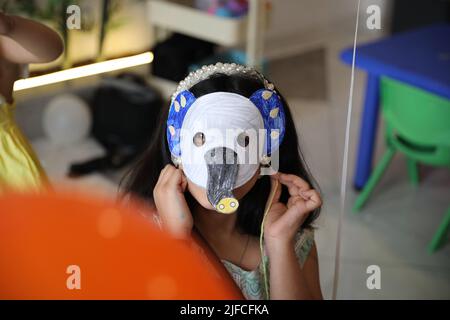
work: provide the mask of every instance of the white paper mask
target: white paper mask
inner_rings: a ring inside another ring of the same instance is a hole
[[[187,112],[182,125],[180,138],[181,158],[183,169],[188,179],[202,188],[207,188],[208,173],[205,158],[207,152],[216,148],[228,148],[236,153],[239,166],[234,188],[238,188],[250,180],[257,171],[262,153],[262,147],[258,147],[258,133],[265,128],[262,117],[255,105],[247,98],[237,94],[225,92],[216,92],[201,97],[196,100]],[[193,137],[199,138],[199,134],[203,135],[204,144],[197,146]]]

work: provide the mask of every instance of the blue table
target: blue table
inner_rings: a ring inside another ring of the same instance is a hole
[[[379,80],[381,76],[386,76],[426,90],[430,92],[450,99],[450,24],[438,24],[399,34],[371,43],[357,47],[355,64],[357,68],[366,70],[368,74],[366,88],[364,106],[361,122],[356,171],[354,177],[354,188],[359,189],[363,188],[370,175],[372,167],[374,145],[377,129],[379,106]],[[352,59],[352,48],[348,48],[341,53],[341,60],[351,65]]]

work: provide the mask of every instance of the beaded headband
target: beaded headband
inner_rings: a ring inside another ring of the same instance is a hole
[[[267,80],[262,74],[253,68],[238,64],[234,63],[223,63],[219,62],[215,64],[206,65],[199,69],[190,73],[185,79],[180,82],[176,90],[173,94],[171,98],[171,103],[175,99],[178,94],[183,91],[188,90],[195,85],[202,81],[207,79],[214,74],[221,73],[227,75],[245,74],[256,78],[264,82],[265,89],[274,90],[274,85]]]

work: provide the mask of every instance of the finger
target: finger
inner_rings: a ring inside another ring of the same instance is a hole
[[[180,169],[178,169],[172,168],[174,169],[169,169],[170,171],[168,179],[167,179],[165,184],[170,187],[175,188],[180,188],[181,190],[182,180],[182,174]]]
[[[279,178],[280,182],[283,182],[288,184],[292,184],[296,186],[301,189],[309,189],[310,187],[308,183],[303,179],[296,175],[292,174],[279,173]]]
[[[286,204],[288,208],[291,208],[294,204],[295,203],[300,200],[305,201],[301,196],[291,196],[288,200],[287,204]]]
[[[163,168],[160,173],[160,177],[164,177],[165,175],[165,174],[170,167],[171,166],[170,164],[166,164]]]
[[[287,187],[288,191],[291,197],[292,196],[296,196],[300,194],[300,192],[304,189],[299,188],[297,184],[292,183],[292,182],[285,179],[283,180],[280,179],[280,182]]]
[[[311,211],[312,210],[316,209],[322,205],[322,200],[319,193],[316,190],[312,189],[304,192],[303,193],[303,194],[306,199],[305,204],[306,208]]]
[[[162,185],[166,184],[168,180],[169,180],[171,176],[173,171],[177,169],[172,165],[171,164],[167,164],[164,168],[162,172],[161,171],[160,181],[161,185]]]
[[[286,186],[288,190],[290,196],[297,196],[301,195],[302,189],[301,190],[298,186],[291,183],[288,183],[285,181],[281,183]]]
[[[310,212],[305,210],[305,204],[304,200],[300,198],[293,202],[292,205],[285,213],[281,218],[286,225],[294,226],[299,227],[301,226]]]
[[[310,191],[314,189],[310,189],[308,190],[303,190],[299,191],[300,198],[301,197],[303,198],[301,199],[307,200],[311,197],[308,194],[309,190]]]
[[[184,193],[186,189],[187,188],[188,182],[186,177],[184,173],[181,169],[179,169],[181,172],[181,188]]]
[[[293,188],[295,187],[299,189],[300,191],[302,190],[306,190],[311,189],[309,185],[306,181],[299,177],[295,175],[291,174],[286,174],[280,173],[279,176],[279,181],[284,184],[288,186]]]
[[[285,184],[287,188],[290,195],[291,196],[298,196],[301,192],[301,191],[296,185],[292,184]]]
[[[167,169],[168,165],[166,165],[161,171],[158,178],[157,182],[155,186],[155,189],[160,186],[162,181],[165,180],[165,173]]]

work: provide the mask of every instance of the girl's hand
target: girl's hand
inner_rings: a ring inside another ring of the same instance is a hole
[[[6,15],[4,13],[0,12],[0,35],[8,35],[10,32],[12,28],[12,19],[11,19]]]
[[[153,191],[153,196],[156,208],[161,219],[163,228],[169,231],[174,236],[178,238],[185,238],[190,236],[193,226],[193,218],[184,196],[184,191],[186,190],[187,180],[182,171],[182,170],[175,168],[173,165],[167,164],[161,172],[157,183]]]
[[[311,189],[308,183],[299,177],[291,174],[279,173],[271,177],[271,181],[272,189],[277,188],[271,207],[267,215],[264,227],[265,240],[269,251],[277,250],[283,247],[292,246],[297,232],[307,217],[312,211],[321,206],[322,202],[321,198],[317,191]],[[278,201],[281,194],[281,186],[278,182],[288,187],[290,197],[286,205]]]

